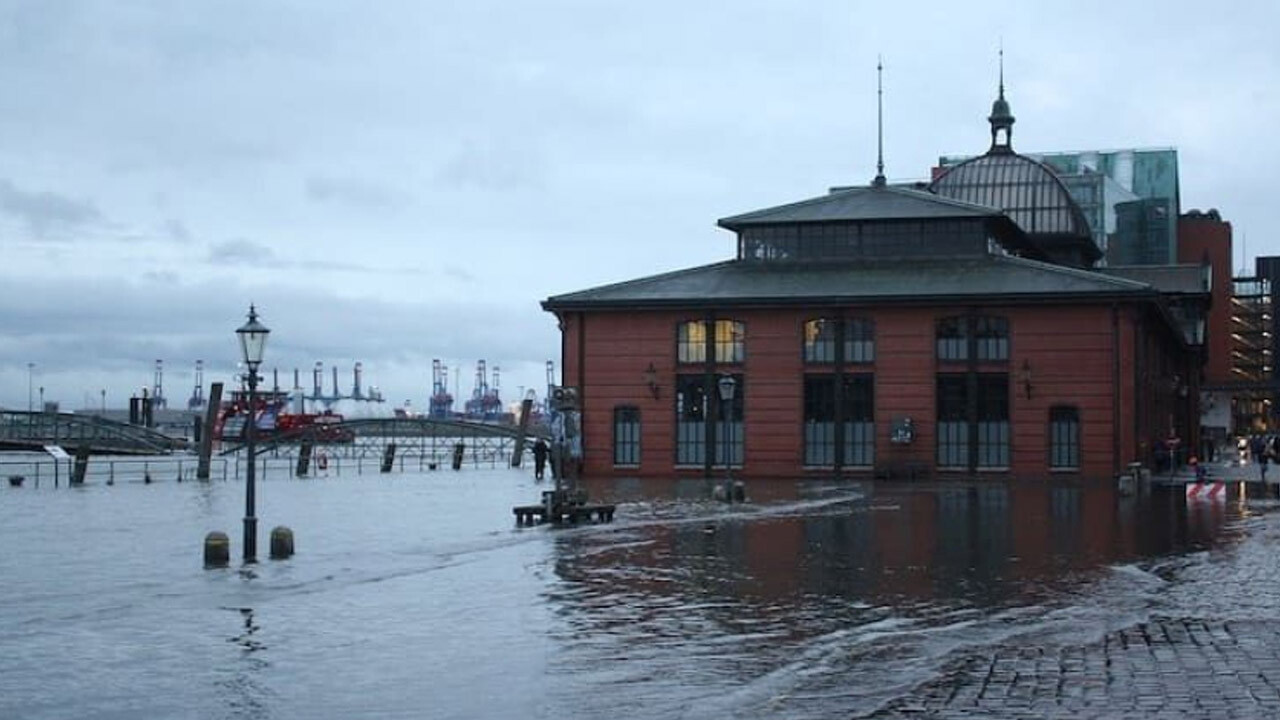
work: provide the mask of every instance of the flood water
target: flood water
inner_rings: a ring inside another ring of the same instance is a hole
[[[825,718],[864,715],[937,675],[955,654],[1007,642],[1081,642],[1169,609],[1179,573],[1206,584],[1205,565],[1247,540],[1247,527],[1271,509],[1239,498],[1189,507],[1179,491],[1119,498],[1108,484],[997,483],[953,484],[758,482],[748,486],[749,503],[731,506],[710,501],[705,481],[587,481],[593,500],[619,503],[613,524],[517,528],[510,507],[536,502],[543,487],[527,470],[470,469],[259,482],[260,563],[244,569],[239,561],[245,485],[237,480],[89,483],[82,487],[0,487],[0,718],[455,718],[562,717],[699,718]],[[232,568],[204,570],[201,540],[212,529],[232,537]],[[265,560],[269,531],[276,524],[293,528],[298,554],[286,561]]]

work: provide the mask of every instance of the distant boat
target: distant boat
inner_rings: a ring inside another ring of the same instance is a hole
[[[262,392],[256,397],[253,412],[256,434],[259,439],[267,439],[299,431],[304,428],[316,426],[320,429],[312,438],[325,442],[352,442],[355,436],[350,429],[341,427],[345,416],[328,411],[321,413],[295,413],[288,410],[290,397],[285,392]],[[245,441],[244,432],[250,412],[247,393],[235,390],[230,401],[223,404],[215,421],[214,439],[241,442]]]

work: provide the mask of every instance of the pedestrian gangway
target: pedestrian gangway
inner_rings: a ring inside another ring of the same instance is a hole
[[[255,455],[294,456],[309,447],[308,453],[322,451],[327,458],[383,457],[388,445],[395,445],[399,454],[426,459],[428,463],[451,457],[460,443],[467,457],[467,464],[518,454],[526,441],[534,438],[551,439],[550,430],[544,425],[532,425],[524,429],[510,425],[424,417],[418,418],[351,418],[338,423],[309,425],[282,432],[264,432],[255,439]],[[220,450],[222,456],[244,453],[244,443],[224,440]]]
[[[47,412],[0,411],[0,450],[23,451],[39,451],[48,446],[58,446],[71,450],[85,448],[95,454],[161,455],[188,448],[186,439],[174,438],[146,427],[113,421],[95,416]]]

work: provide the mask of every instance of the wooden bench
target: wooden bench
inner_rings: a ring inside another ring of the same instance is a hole
[[[559,524],[565,522],[576,523],[582,520],[590,521],[593,517],[598,522],[612,522],[616,506],[612,504],[577,504],[552,506],[550,518],[547,507],[541,504],[535,505],[516,506],[512,509],[518,525],[532,525],[539,522],[551,522]]]

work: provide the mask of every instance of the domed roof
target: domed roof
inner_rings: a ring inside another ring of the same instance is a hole
[[[1005,95],[1003,76],[1003,53],[1001,53],[1001,67],[998,94],[988,118],[991,128],[992,144],[987,153],[952,167],[933,182],[929,189],[943,197],[986,206],[1002,211],[1028,236],[1055,236],[1055,245],[1067,238],[1080,239],[1086,255],[1095,256],[1101,253],[1093,243],[1091,230],[1082,212],[1057,174],[1045,164],[1016,153],[1012,150],[1011,134],[1015,119]]]
[[[951,168],[932,183],[930,189],[943,197],[986,206],[1003,211],[1026,233],[1033,236],[1047,234],[1091,237],[1091,231],[1085,217],[1060,178],[1045,164],[1010,151],[993,151],[964,162]]]

